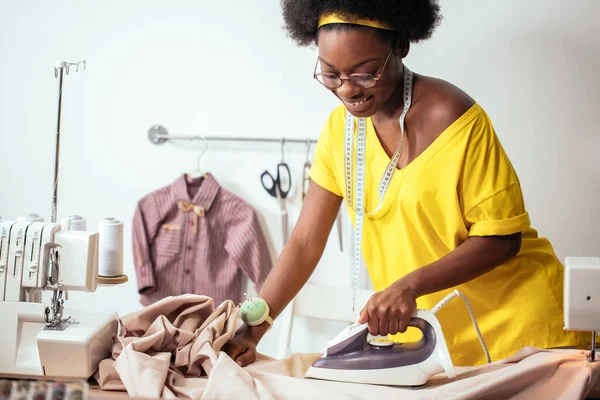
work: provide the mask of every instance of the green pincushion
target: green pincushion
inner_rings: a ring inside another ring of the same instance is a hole
[[[267,303],[263,300],[259,298],[251,298],[246,301],[241,305],[240,312],[240,316],[243,321],[250,326],[257,325],[265,321],[269,313],[269,309]]]

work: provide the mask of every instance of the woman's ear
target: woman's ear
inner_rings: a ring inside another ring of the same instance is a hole
[[[397,42],[396,47],[396,52],[401,58],[405,58],[408,54],[410,49],[410,41],[405,39],[401,39]]]

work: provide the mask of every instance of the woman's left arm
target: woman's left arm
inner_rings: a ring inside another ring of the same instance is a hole
[[[470,237],[453,251],[434,263],[414,271],[397,282],[405,281],[404,285],[418,297],[456,286],[474,279],[488,272],[517,255],[521,247],[521,232],[513,235],[484,237]]]
[[[521,250],[521,232],[512,235],[500,236],[471,236],[454,250],[437,261],[416,270],[395,282],[383,291],[373,294],[361,312],[359,323],[368,323],[369,332],[374,335],[384,335],[407,331],[408,323],[416,308],[416,299],[421,296],[454,287],[474,279],[490,271],[513,257]]]

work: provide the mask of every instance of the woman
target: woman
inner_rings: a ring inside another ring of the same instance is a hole
[[[468,297],[493,361],[507,357],[526,345],[548,348],[583,344],[578,334],[563,331],[562,296],[563,269],[550,244],[532,228],[525,207],[519,180],[497,137],[489,117],[477,103],[459,88],[445,81],[411,72],[402,60],[409,54],[410,43],[429,38],[440,19],[438,5],[432,0],[379,1],[367,0],[282,0],[287,33],[300,45],[317,44],[319,56],[314,77],[343,102],[330,116],[318,141],[310,185],[297,225],[259,295],[270,306],[270,315],[274,320],[307,281],[319,261],[342,200],[346,202],[354,224],[362,229],[362,255],[376,292],[360,312],[360,323],[368,323],[371,335],[397,335],[398,340],[415,340],[419,332],[406,326],[416,308],[429,309],[456,288]],[[487,362],[464,303],[454,299],[437,314],[455,365],[475,365]],[[266,322],[256,326],[244,326],[224,348],[242,367],[255,360],[256,346],[270,325]],[[389,165],[388,178],[383,178]]]

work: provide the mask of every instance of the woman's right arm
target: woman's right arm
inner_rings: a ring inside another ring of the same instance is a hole
[[[275,319],[298,293],[308,280],[316,267],[322,255],[341,204],[342,199],[311,181],[309,186],[298,220],[286,245],[263,285],[258,296],[266,301],[269,306],[271,318]],[[225,345],[224,349],[230,357],[243,366],[253,362],[256,356],[256,346],[269,328],[268,322],[254,327],[244,326],[232,340]]]

